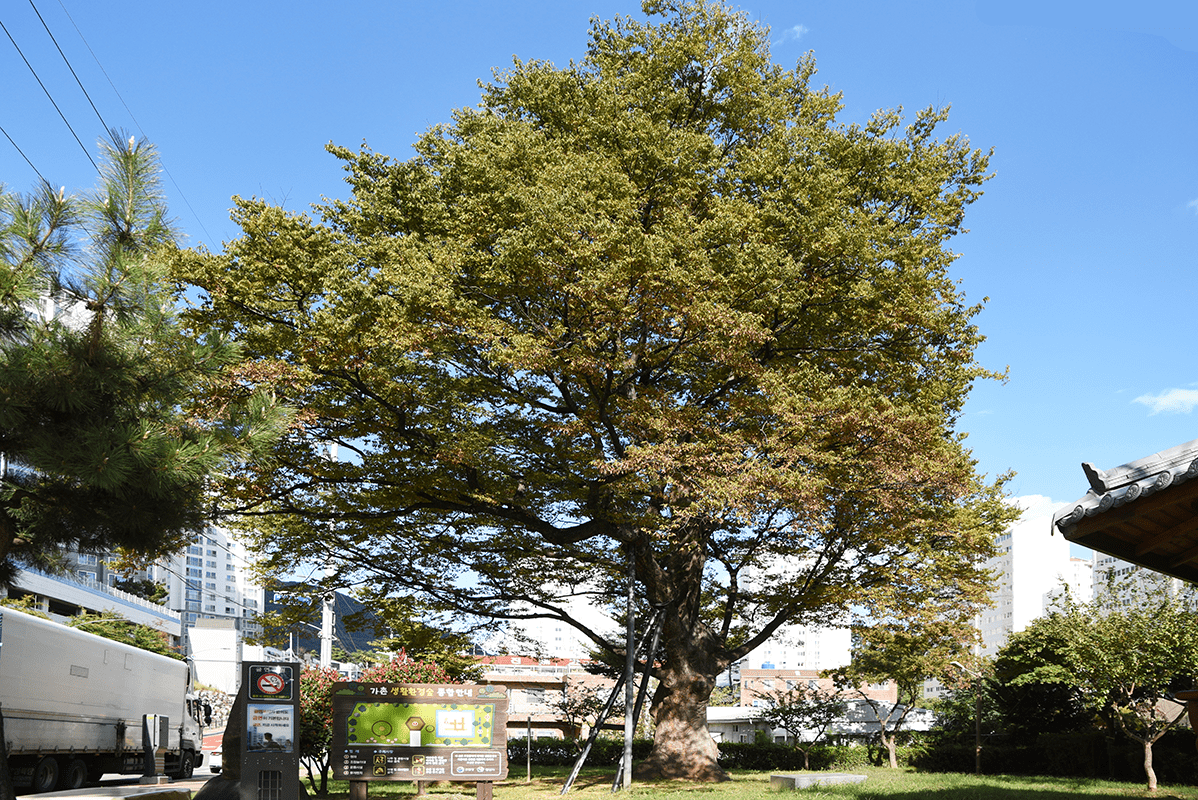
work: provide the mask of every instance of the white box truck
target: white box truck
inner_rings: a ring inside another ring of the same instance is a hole
[[[187,779],[200,761],[202,740],[201,710],[190,694],[190,669],[184,662],[8,608],[0,607],[0,703],[9,763],[15,784],[39,792],[80,787],[106,773],[141,774],[144,764],[143,717],[156,714],[159,752],[165,750],[165,773]],[[169,728],[162,738],[162,717]]]

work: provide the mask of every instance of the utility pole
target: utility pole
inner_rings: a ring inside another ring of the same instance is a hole
[[[331,590],[324,597],[322,605],[322,618],[320,636],[320,668],[325,669],[331,667],[332,657],[332,644],[334,636],[334,596]],[[333,462],[337,461],[337,443],[332,441],[329,445],[329,460]],[[325,565],[325,578],[331,578],[336,572],[331,559]]]
[[[627,600],[625,684],[625,736],[623,760],[623,790],[629,790],[632,785],[632,747],[636,721],[634,717],[634,685],[635,655],[634,651],[635,633],[635,582],[636,578],[635,555],[630,543],[629,548],[629,563]],[[650,661],[653,654],[649,654]]]

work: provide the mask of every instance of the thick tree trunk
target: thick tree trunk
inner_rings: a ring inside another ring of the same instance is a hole
[[[718,763],[718,746],[711,736],[707,726],[707,703],[714,681],[714,676],[701,676],[693,673],[683,674],[664,674],[653,701],[652,712],[655,724],[653,749],[647,759],[638,765],[634,774],[638,780],[675,779],[699,781],[726,781],[730,778]]]
[[[1157,778],[1152,765],[1152,741],[1143,741],[1144,753],[1144,759],[1143,763],[1147,781],[1147,790],[1151,792],[1156,791],[1158,785]]]
[[[665,651],[664,665],[657,673],[659,684],[654,694],[651,711],[655,725],[653,749],[646,760],[636,767],[634,774],[639,779],[675,779],[695,781],[726,781],[730,778],[718,763],[718,746],[709,733],[707,722],[707,705],[717,677],[728,664],[718,656],[722,649],[710,631],[701,625],[694,626],[676,617],[665,619],[661,640]]]

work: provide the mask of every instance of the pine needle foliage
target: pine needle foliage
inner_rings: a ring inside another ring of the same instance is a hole
[[[175,551],[203,522],[212,504],[207,495],[209,478],[233,462],[263,456],[287,420],[274,397],[239,384],[229,370],[238,361],[238,348],[218,335],[193,336],[181,324],[162,253],[176,238],[158,182],[158,161],[154,146],[114,132],[101,146],[103,165],[97,190],[75,198],[44,184],[31,194],[0,194],[0,435],[0,585],[10,585],[19,564],[54,569],[65,546],[95,554],[122,547],[149,557]]]

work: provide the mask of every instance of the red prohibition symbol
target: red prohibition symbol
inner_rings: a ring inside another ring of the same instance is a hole
[[[260,676],[257,680],[257,687],[262,693],[270,695],[276,695],[283,691],[284,687],[284,681],[282,677],[273,673],[267,673]]]

